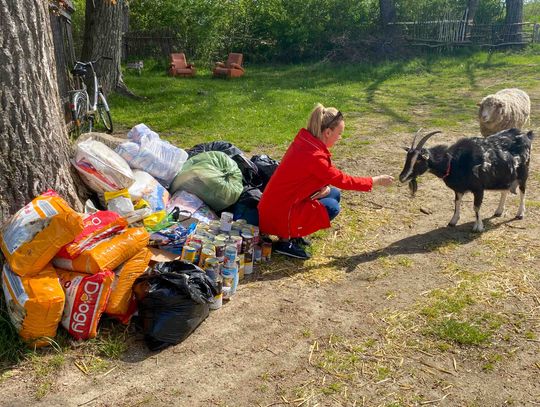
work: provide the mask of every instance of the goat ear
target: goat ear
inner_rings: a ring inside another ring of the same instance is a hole
[[[480,107],[482,105],[480,104],[482,103],[478,102],[477,101],[476,106]]]
[[[420,152],[420,158],[421,156],[424,160],[428,160],[429,158],[429,152],[425,149],[423,148]]]
[[[404,146],[402,147],[405,151],[409,152],[410,148],[405,146]]]

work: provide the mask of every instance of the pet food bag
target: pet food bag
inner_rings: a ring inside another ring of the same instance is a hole
[[[114,275],[111,271],[104,271],[91,275],[63,270],[58,270],[58,275],[62,286],[65,292],[66,302],[61,322],[64,327],[76,340],[94,338],[97,333],[97,328],[100,318],[106,307]]]
[[[94,191],[99,193],[103,193],[107,191],[115,191],[128,188],[135,182],[134,177],[131,169],[126,161],[114,151],[101,142],[91,139],[91,138],[77,144],[75,156],[72,162],[86,185]]]
[[[130,309],[130,304],[134,299],[132,289],[134,281],[145,272],[152,256],[151,251],[147,248],[143,248],[140,252],[125,262],[114,271],[115,276],[113,281],[111,293],[105,312],[112,316],[117,316],[121,320],[129,320],[130,315],[127,315]]]
[[[72,241],[83,229],[83,221],[81,216],[76,212],[61,198],[54,191],[49,191],[37,197],[21,209],[10,219],[1,232],[1,248],[12,270],[20,276],[27,277],[39,273],[52,259],[63,246]]]
[[[53,263],[56,267],[68,270],[94,274],[104,270],[113,270],[139,252],[142,248],[146,247],[149,241],[149,234],[143,226],[138,228],[130,228],[120,233],[99,242],[93,247],[87,249],[82,252],[75,258],[57,256],[53,259]]]
[[[51,265],[47,265],[40,273],[31,277],[20,277],[13,272],[7,263],[3,265],[2,285],[9,315],[12,322],[21,338],[33,346],[41,347],[51,343],[45,338],[55,338],[57,327],[61,319],[65,301],[65,296],[55,270]]]
[[[84,229],[72,242],[65,246],[59,251],[58,256],[66,258],[75,258],[83,251],[94,246],[100,241],[120,232],[127,228],[127,221],[122,217],[116,213],[111,211],[98,211],[89,215],[84,218]]]

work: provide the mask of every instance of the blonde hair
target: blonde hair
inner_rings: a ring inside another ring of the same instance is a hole
[[[327,128],[331,128],[333,130],[343,119],[339,120],[335,120],[337,115],[341,113],[336,108],[332,107],[325,108],[322,104],[318,103],[312,111],[308,120],[307,126],[307,130],[312,134],[319,139],[321,139],[322,131]]]

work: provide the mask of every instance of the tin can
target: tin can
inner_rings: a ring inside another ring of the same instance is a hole
[[[219,241],[221,242],[215,242],[214,246],[215,248],[215,255],[222,263],[224,260],[224,256],[225,248],[226,246],[224,241]]]
[[[200,255],[198,265],[199,267],[204,268],[205,264],[205,263],[207,259],[215,256],[215,251],[210,249],[205,249],[203,248]]]
[[[253,236],[250,231],[246,231],[246,233],[242,233],[242,240],[243,238],[242,245],[242,252],[246,253],[248,252],[252,252],[253,250]]]
[[[239,218],[239,219],[236,220],[237,223],[243,226],[246,225],[247,225],[247,220]]]
[[[230,230],[229,234],[231,237],[236,236],[240,236],[240,230],[238,229],[231,229],[231,232]]]
[[[215,235],[218,235],[220,232],[221,222],[217,220],[213,220],[215,221],[211,221],[208,227],[209,232],[210,232]]]
[[[193,261],[193,264],[198,264],[200,258],[202,247],[202,246],[200,243],[196,242],[190,242],[190,246],[196,250],[195,255],[195,257]]]
[[[244,269],[245,261],[244,254],[238,254],[237,257],[238,277],[239,281],[242,281],[244,278]]]
[[[251,261],[245,261],[244,264],[244,275],[247,276],[252,274],[253,272],[253,262]]]
[[[213,297],[214,298],[214,302],[209,304],[209,309],[212,310],[216,310],[221,308],[223,303],[223,290],[221,286],[219,289],[220,292],[218,294]]]
[[[269,239],[264,239],[262,245],[262,261],[268,261],[271,259],[272,249],[272,241]]]
[[[224,268],[222,270],[223,286],[222,291],[223,289],[223,299],[226,300],[230,299],[234,294],[236,290],[236,286],[237,282],[236,281],[238,277],[238,270],[235,268]]]
[[[258,226],[248,225],[251,226],[251,229],[253,236],[254,245],[256,245],[260,243],[260,230]]]
[[[236,263],[236,258],[238,253],[235,245],[228,245],[225,247],[224,254],[224,267],[226,268],[230,268],[235,267]]]
[[[195,264],[195,259],[197,254],[197,250],[196,248],[186,244],[183,248],[181,256],[181,259],[192,263]]]
[[[232,227],[233,218],[233,214],[229,212],[223,212],[222,211],[221,216],[220,230],[224,232],[230,232],[230,231]]]
[[[218,258],[214,257],[207,257],[204,264],[204,269],[209,278],[211,278],[213,282],[221,281],[220,270],[220,263]]]
[[[262,250],[261,246],[257,244],[257,245],[254,246],[254,262],[257,263],[261,262],[262,258]]]
[[[234,242],[235,246],[236,245],[238,253],[242,253],[243,251],[243,238],[240,236],[231,236],[231,238]]]

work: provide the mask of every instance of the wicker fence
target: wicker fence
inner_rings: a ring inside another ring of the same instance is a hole
[[[489,47],[497,47],[532,44],[540,42],[540,24],[527,22],[514,24],[474,24],[466,19],[450,20],[443,19],[438,21],[406,22],[396,23],[406,41],[413,46],[440,47],[471,45]]]

